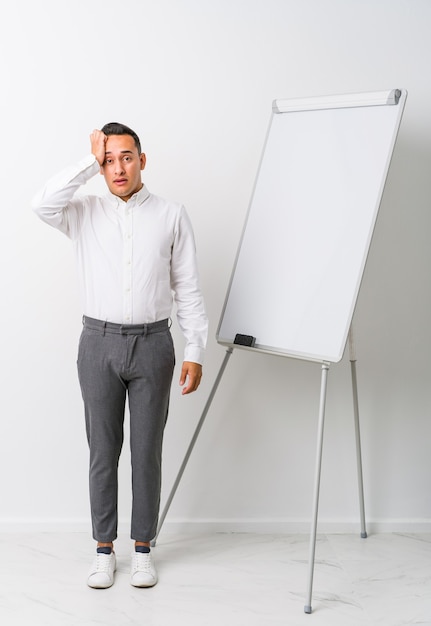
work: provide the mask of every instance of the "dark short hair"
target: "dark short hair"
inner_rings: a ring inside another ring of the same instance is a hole
[[[125,125],[117,122],[111,122],[104,125],[101,130],[106,136],[113,135],[129,135],[133,138],[139,154],[141,154],[141,145],[140,140],[138,136],[132,129]]]

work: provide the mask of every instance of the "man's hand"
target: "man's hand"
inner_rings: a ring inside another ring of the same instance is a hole
[[[192,392],[196,391],[200,383],[202,376],[202,367],[200,364],[192,362],[184,361],[182,367],[182,369],[179,384],[181,386],[185,385],[182,390],[182,395],[188,394]]]
[[[105,148],[107,137],[102,131],[95,129],[90,135],[91,147],[91,151],[97,160],[100,166],[102,166],[105,160]]]

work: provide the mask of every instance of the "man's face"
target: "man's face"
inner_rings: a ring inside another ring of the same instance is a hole
[[[110,192],[126,201],[143,186],[141,179],[141,170],[144,169],[146,160],[144,154],[139,154],[136,146],[133,137],[129,135],[108,135],[105,147],[105,161],[101,168],[101,173],[104,177]]]

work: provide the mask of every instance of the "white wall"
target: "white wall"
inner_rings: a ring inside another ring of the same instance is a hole
[[[366,513],[371,528],[405,530],[431,528],[430,325],[431,129],[431,83],[429,78],[431,3],[426,0],[132,0],[72,0],[67,13],[63,2],[18,0],[7,7],[0,24],[1,102],[1,159],[3,227],[1,231],[2,302],[1,313],[2,396],[0,473],[1,479],[0,522],[3,528],[43,522],[42,529],[63,525],[88,529],[87,452],[75,361],[81,318],[71,246],[66,238],[37,220],[29,208],[31,196],[48,176],[89,152],[89,132],[109,121],[124,121],[139,132],[148,158],[144,181],[153,192],[185,203],[195,226],[203,288],[211,323],[205,377],[199,392],[183,399],[175,383],[165,441],[163,500],[167,497],[226,351],[214,339],[270,116],[272,99],[404,87],[409,95],[355,316]],[[320,381],[319,365],[236,350],[232,356],[169,513],[165,527],[180,528],[211,522],[211,529],[307,530],[310,521]],[[358,511],[349,361],[330,367],[319,521],[331,529],[358,528]],[[121,457],[120,515],[127,531],[130,500],[128,446]],[[103,177],[96,177],[88,187],[103,190]],[[183,343],[174,327],[179,362]]]

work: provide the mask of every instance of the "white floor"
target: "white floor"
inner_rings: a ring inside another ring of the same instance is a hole
[[[318,535],[311,614],[304,613],[307,586],[309,537],[305,535],[261,535],[247,534],[177,535],[161,533],[154,554],[159,573],[159,584],[151,589],[136,589],[130,585],[128,576],[131,541],[122,535],[116,543],[118,569],[114,586],[107,590],[92,590],[85,585],[86,573],[93,556],[94,544],[86,533],[39,533],[20,535],[6,532],[0,539],[0,623],[4,626],[205,626],[265,626],[274,624],[300,626],[331,626],[431,624],[431,534],[376,534],[365,539],[349,534]]]

